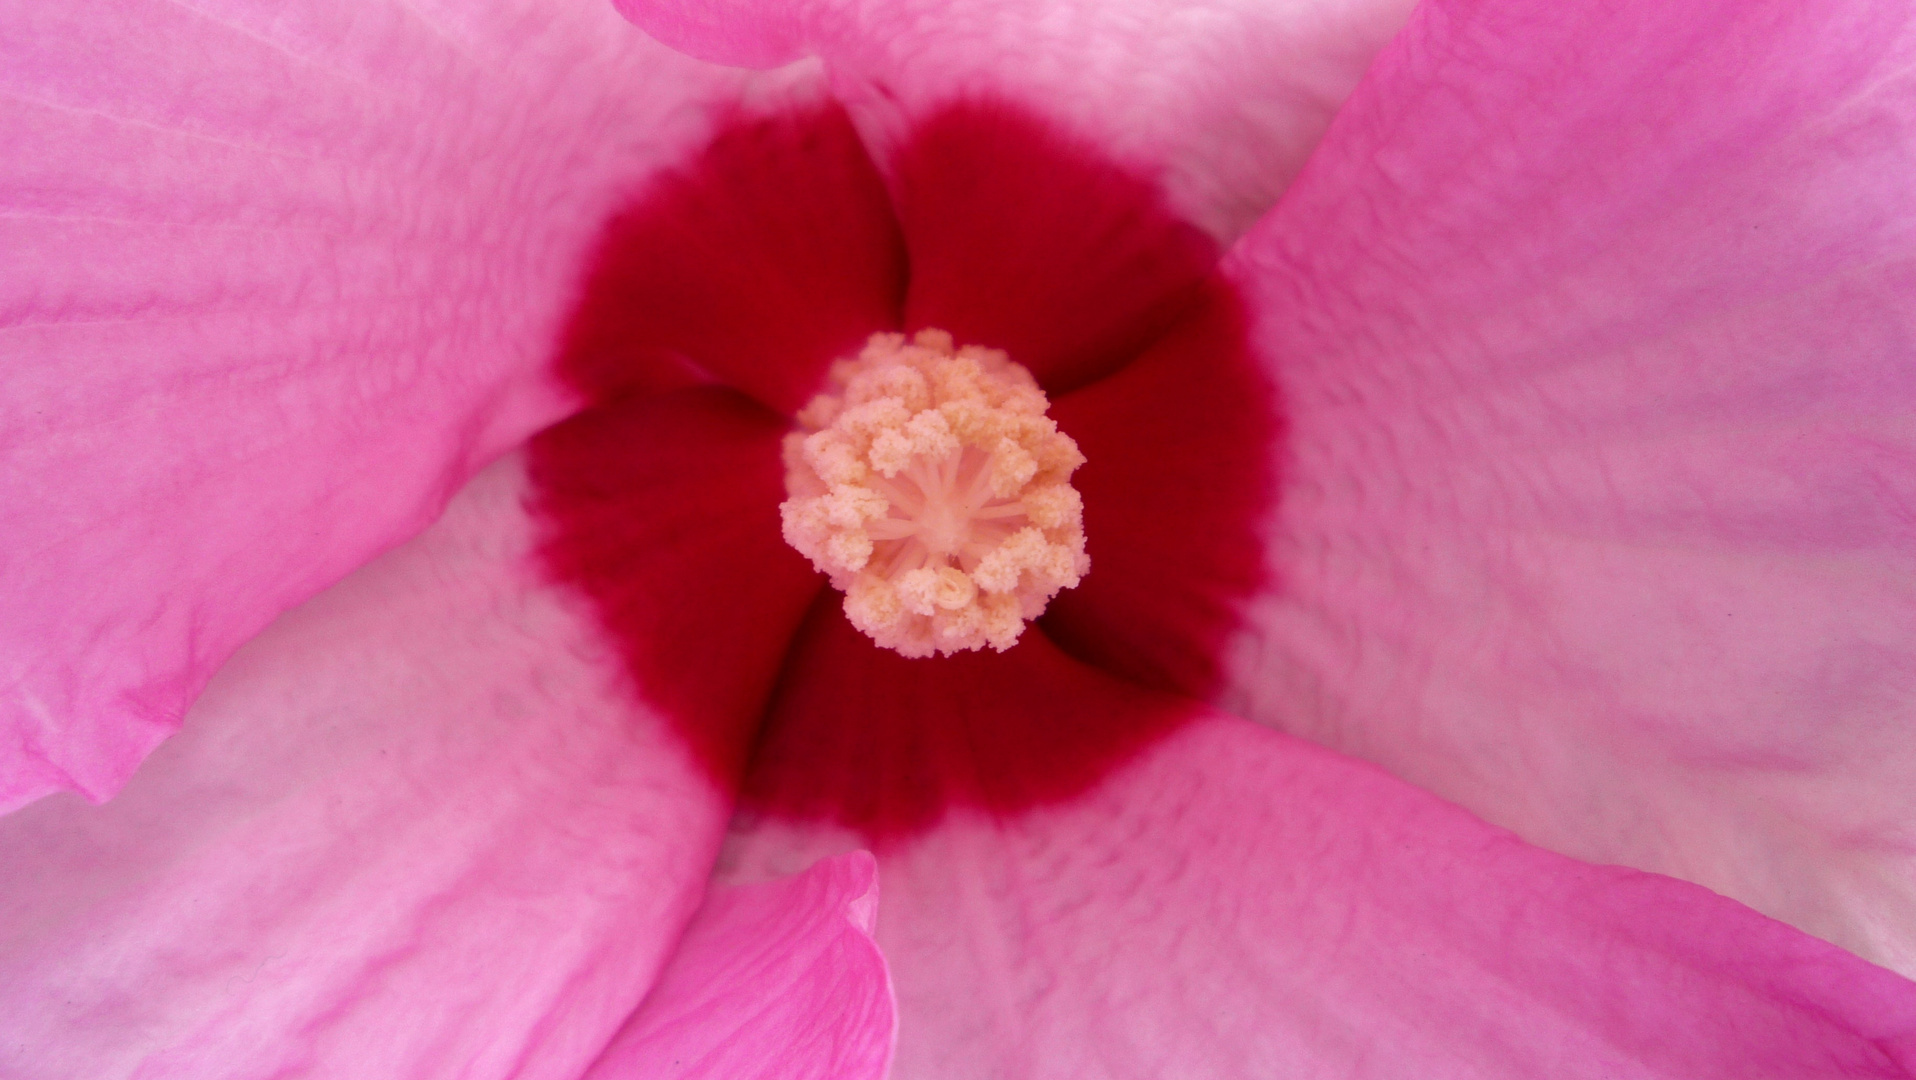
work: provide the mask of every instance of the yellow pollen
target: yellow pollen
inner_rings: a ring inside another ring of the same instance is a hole
[[[1012,645],[1059,591],[1076,586],[1088,569],[1079,493],[1067,481],[1084,456],[1047,415],[1048,401],[1031,374],[1001,351],[974,346],[955,348],[950,333],[926,329],[914,335],[875,333],[857,356],[833,364],[827,389],[806,405],[783,445],[788,498],[781,506],[784,538],[845,593],[844,609],[851,622],[879,644],[913,658]]]

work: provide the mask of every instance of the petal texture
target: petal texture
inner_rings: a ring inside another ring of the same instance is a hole
[[[707,102],[736,93],[739,78],[669,54],[593,4],[378,2],[342,11],[326,4],[127,0],[88,6],[0,3],[0,250],[0,352],[0,577],[9,582],[0,648],[0,810],[60,788],[104,799],[171,729],[214,668],[275,615],[426,524],[474,469],[569,407],[565,393],[544,373],[583,258],[610,209],[661,163],[678,158],[710,131]]]
[[[638,1004],[701,896],[729,806],[663,719],[633,701],[620,667],[571,600],[538,583],[518,459],[508,458],[479,476],[431,529],[280,620],[231,660],[193,709],[184,728],[108,806],[62,794],[0,821],[0,1074],[38,1079],[323,1077],[577,1078]]]
[[[1376,769],[1239,719],[1210,715],[1152,748],[1082,800],[1006,822],[959,814],[920,840],[883,856],[879,940],[891,965],[901,1008],[897,1079],[945,1078],[1338,1076],[1391,1078],[1908,1077],[1916,1066],[1916,984],[1691,884],[1630,870],[1590,866],[1532,847]],[[728,848],[731,875],[776,872],[832,840],[784,828],[737,837]]]
[[[1916,15],[1900,5],[1718,2],[1665,6],[1582,2],[1529,5],[1446,1],[1428,4],[1378,64],[1279,208],[1247,239],[1234,266],[1261,317],[1258,341],[1290,409],[1289,483],[1273,534],[1275,588],[1256,606],[1228,706],[1366,758],[1560,852],[1688,877],[1906,972],[1916,971],[1916,393]]]
[[[763,884],[736,886],[714,892],[697,914],[655,988],[584,1080],[677,1080],[681,1078],[814,1080],[881,1080],[887,1073],[894,1041],[895,1007],[884,959],[871,937],[878,903],[877,865],[868,853],[856,852],[824,860],[791,879]]]
[[[724,63],[771,67],[812,53],[825,58],[840,93],[876,146],[889,147],[919,118],[959,97],[975,95],[1022,101],[1092,137],[1117,157],[1163,170],[1166,185],[1182,214],[1225,240],[1236,235],[1273,201],[1301,164],[1375,53],[1403,23],[1412,5],[1406,0],[1202,0],[1196,3],[1144,0],[894,0],[880,4],[834,0],[618,0],[619,9],[659,39],[691,54]]]

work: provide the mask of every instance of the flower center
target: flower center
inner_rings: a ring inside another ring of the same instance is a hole
[[[924,329],[908,340],[900,333],[875,333],[857,357],[833,364],[827,389],[806,405],[783,444],[788,498],[781,506],[784,537],[847,595],[843,607],[851,623],[883,646],[915,658],[982,648],[1008,649],[1061,589],[1075,587],[1088,570],[1080,497],[1067,481],[1085,457],[1047,415],[1048,401],[1030,373],[999,350],[955,344],[945,331]]]

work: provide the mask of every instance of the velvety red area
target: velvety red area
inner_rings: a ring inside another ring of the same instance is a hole
[[[847,622],[835,591],[820,596],[797,637],[771,703],[741,793],[742,807],[787,817],[830,821],[859,830],[877,844],[932,826],[953,804],[1006,814],[1072,797],[1193,713],[1195,702],[1153,692],[1075,661],[1038,633],[1028,633],[1007,653],[985,651],[914,660],[878,647]]]
[[[1259,583],[1256,523],[1268,509],[1276,414],[1244,347],[1242,311],[1213,274],[1210,242],[1168,213],[1153,187],[1009,106],[963,104],[927,121],[894,163],[910,269],[877,172],[836,107],[740,123],[608,226],[558,363],[593,408],[534,440],[530,454],[550,570],[588,596],[646,698],[676,719],[717,782],[731,787],[747,760],[744,805],[764,813],[843,822],[883,841],[927,827],[953,804],[1005,813],[1074,796],[1190,713],[1184,698],[1210,691],[1237,599]],[[949,328],[961,341],[1006,348],[1058,393],[1057,417],[1092,459],[1081,472],[1093,573],[1012,651],[910,661],[875,646],[844,622],[838,596],[781,539],[776,508],[784,496],[778,440],[789,421],[748,399],[790,411],[816,391],[825,366],[876,330],[898,326],[903,302],[906,325]]]
[[[1247,349],[1245,312],[1233,290],[1214,281],[1201,305],[1128,367],[1053,402],[1052,415],[1078,443],[1088,459],[1072,479],[1084,498],[1087,545],[1093,568],[1079,587],[1056,597],[1039,624],[1060,646],[1081,660],[1146,685],[1207,700],[1220,685],[1222,648],[1238,624],[1237,603],[1265,585],[1267,573],[1257,523],[1275,504],[1278,477],[1274,451],[1282,432],[1275,391]]]
[[[895,187],[910,258],[906,326],[948,329],[959,341],[1005,349],[1055,395],[1122,367],[1192,306],[1218,255],[1209,237],[1172,215],[1151,183],[1113,166],[1091,146],[1066,137],[1004,103],[967,103],[945,110],[921,125],[894,163]]]
[[[692,163],[659,179],[632,208],[609,223],[560,353],[560,371],[591,400],[714,379],[749,394],[773,409],[790,414],[816,393],[831,359],[856,350],[873,331],[897,327],[905,280],[905,254],[884,185],[844,111],[834,106],[744,121],[726,130]]]
[[[777,507],[785,492],[778,445],[790,422],[729,388],[704,387],[625,399],[580,414],[538,435],[529,446],[530,478],[548,528],[542,552],[551,571],[583,590],[647,698],[676,721],[694,752],[722,785],[734,784],[794,630],[824,583],[805,559],[782,541]]]

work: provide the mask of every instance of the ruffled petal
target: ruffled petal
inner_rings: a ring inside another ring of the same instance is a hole
[[[714,892],[699,911],[652,992],[584,1080],[675,1080],[704,1077],[726,1080],[763,1077],[785,1080],[881,1080],[887,1073],[895,1036],[895,1006],[884,958],[871,938],[878,901],[877,867],[869,853],[858,852],[823,860],[798,876],[773,883],[738,886]]]
[[[1239,719],[1211,714],[1152,748],[1084,799],[1008,821],[964,814],[881,858],[880,942],[891,965],[900,1007],[897,1080],[1061,1077],[1266,1076],[1564,1078],[1908,1077],[1916,1072],[1916,984],[1694,885],[1641,872],[1583,864],[1533,847],[1373,768]],[[771,825],[728,845],[731,876],[777,873],[842,840]]]
[[[837,87],[876,146],[889,147],[919,119],[959,96],[981,95],[1025,102],[1098,141],[1118,157],[1161,169],[1179,211],[1223,240],[1235,236],[1271,204],[1297,170],[1375,53],[1403,23],[1412,5],[1406,0],[1204,0],[1200,3],[1129,0],[916,0],[870,3],[830,0],[616,0],[628,17],[667,44],[717,62],[769,67],[813,53],[826,59]]]
[[[1261,318],[1260,349],[1282,387],[1292,427],[1272,589],[1255,607],[1230,706],[1372,761],[1553,849],[1690,878],[1907,972],[1916,965],[1916,360],[1916,16],[1905,6],[1861,2],[1517,5],[1445,0],[1427,5],[1353,98],[1284,202],[1246,241],[1235,266]]]
[[[710,131],[705,103],[735,95],[740,77],[673,56],[592,3],[268,5],[222,0],[128,0],[105,6],[9,4],[0,28],[0,351],[7,356],[0,410],[0,578],[9,583],[0,630],[0,810],[60,788],[106,798],[171,729],[215,667],[275,615],[429,522],[470,472],[569,406],[546,370],[582,258],[611,208],[661,163],[680,158]]]
[[[431,529],[280,620],[232,659],[194,707],[182,732],[106,807],[63,794],[0,820],[0,1075],[41,1078],[288,1076],[577,1078],[639,1003],[701,897],[730,805],[660,716],[633,701],[620,667],[572,599],[541,583],[529,563],[533,539],[517,457],[483,472]]]

